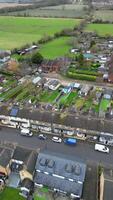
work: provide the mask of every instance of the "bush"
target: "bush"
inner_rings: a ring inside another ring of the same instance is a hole
[[[32,63],[37,64],[41,64],[43,60],[43,56],[38,52],[36,52],[32,55],[31,59]]]
[[[69,72],[72,72],[78,74],[90,75],[94,76],[98,76],[99,75],[98,72],[95,72],[87,70],[77,70],[73,68],[71,68],[70,67]]]
[[[89,75],[83,74],[79,74],[71,72],[68,71],[67,73],[67,77],[80,80],[94,81],[96,81],[96,76]]]

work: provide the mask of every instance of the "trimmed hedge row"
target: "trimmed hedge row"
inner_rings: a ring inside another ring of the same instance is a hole
[[[70,72],[74,73],[87,75],[98,76],[99,75],[98,72],[95,72],[87,70],[77,70],[73,68],[70,68],[69,71]]]
[[[75,79],[83,80],[92,81],[96,81],[96,76],[89,75],[83,74],[79,74],[71,72],[67,72],[67,77]]]

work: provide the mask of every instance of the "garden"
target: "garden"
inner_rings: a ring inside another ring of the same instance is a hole
[[[0,194],[0,200],[25,200],[25,198],[19,195],[19,190],[17,189],[6,187]]]

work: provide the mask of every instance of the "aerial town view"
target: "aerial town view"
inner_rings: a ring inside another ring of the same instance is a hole
[[[113,0],[9,0],[0,0],[0,200],[113,200]]]

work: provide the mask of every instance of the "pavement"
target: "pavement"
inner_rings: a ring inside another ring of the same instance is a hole
[[[63,142],[61,143],[55,143],[51,140],[51,136],[49,136],[47,140],[44,141],[39,139],[38,138],[36,135],[32,137],[21,136],[20,134],[20,130],[10,128],[2,127],[0,131],[0,138],[1,142],[10,142],[18,145],[37,150],[40,148],[41,149],[47,149],[51,151],[56,151],[54,152],[62,153],[68,155],[75,156],[82,160],[86,163],[92,163],[95,165],[100,164],[105,166],[109,166],[113,165],[113,148],[110,148],[110,153],[108,154],[103,153],[95,151],[94,148],[94,144],[85,142],[82,142],[78,141],[76,146],[73,147],[65,144]]]

